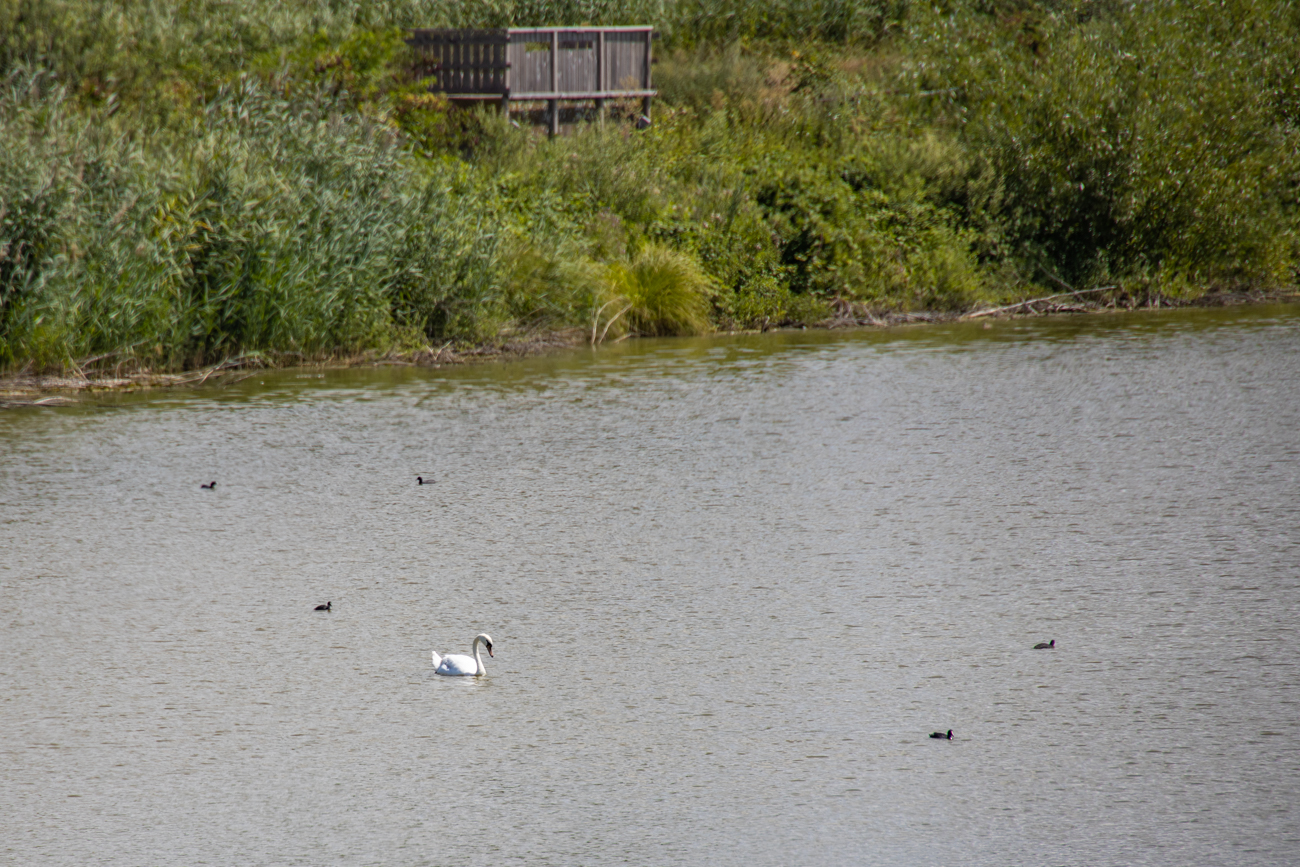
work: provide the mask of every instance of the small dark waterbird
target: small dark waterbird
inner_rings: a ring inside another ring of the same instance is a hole
[[[420,476],[416,476],[418,485],[424,485],[428,484],[430,485],[435,483],[435,481],[431,479],[429,480],[425,480]]]
[[[1054,649],[1054,638],[1048,642],[1041,642],[1035,645],[1032,649]]]
[[[214,489],[217,482],[213,481],[209,483],[200,485],[202,489]]]
[[[330,611],[331,609],[332,601],[326,603],[315,606],[314,611]]]
[[[953,737],[953,732],[950,728],[946,734],[939,732],[934,732],[929,735],[930,738],[935,739],[944,739],[951,740]]]

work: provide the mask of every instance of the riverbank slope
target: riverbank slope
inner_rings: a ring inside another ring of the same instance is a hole
[[[647,335],[942,319],[1052,298],[1057,308],[1106,309],[1273,296],[1295,291],[1300,245],[1300,12],[1280,1],[1123,7],[1094,3],[833,3],[806,9],[794,0],[706,9],[687,1],[604,14],[564,4],[530,10],[414,2],[325,14],[263,4],[126,3],[122,17],[104,18],[88,0],[72,0],[0,19],[0,367],[11,381],[208,381],[245,367],[359,359],[428,363],[530,347]],[[402,38],[404,27],[556,24],[652,22],[658,29],[654,123],[638,131],[639,105],[615,106],[610,121],[568,116],[564,135],[550,141],[526,111],[507,116],[455,108],[425,90]]]

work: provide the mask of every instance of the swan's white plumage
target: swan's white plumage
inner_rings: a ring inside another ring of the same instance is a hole
[[[479,665],[475,658],[465,655],[447,655],[439,660],[436,670],[437,675],[472,676],[479,674]]]
[[[480,643],[487,647],[490,658],[493,654],[491,637],[485,634],[479,634],[474,639],[472,645],[472,656],[453,654],[440,657],[436,651],[432,651],[432,660],[435,667],[435,674],[449,676],[478,676],[486,673],[479,652]]]

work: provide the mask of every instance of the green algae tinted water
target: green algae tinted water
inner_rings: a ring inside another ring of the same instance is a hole
[[[944,326],[863,333],[805,333],[639,342],[525,362],[443,370],[285,371],[220,389],[119,396],[88,405],[0,413],[0,857],[13,864],[747,865],[1292,864],[1300,843],[1300,308],[1274,307]],[[464,653],[478,631],[495,640],[485,679],[436,678],[429,651]]]

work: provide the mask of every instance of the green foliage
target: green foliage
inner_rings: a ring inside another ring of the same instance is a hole
[[[58,110],[65,97],[57,89],[43,100],[41,90],[51,84],[41,76],[14,74],[6,84],[6,91],[0,101],[0,340],[7,342],[15,312],[39,293],[45,274],[58,251],[60,216],[65,211],[70,192],[66,183],[58,175],[60,146],[69,133]]]
[[[960,11],[928,21],[923,43],[933,49],[923,66],[928,87],[951,87],[963,120],[963,137],[1002,181],[1001,200],[996,206],[1010,250],[1029,269],[1072,284],[1100,283],[1137,275],[1182,275],[1201,284],[1281,281],[1294,261],[1294,220],[1284,214],[1286,186],[1297,177],[1297,128],[1289,114],[1294,83],[1277,74],[1295,67],[1296,15],[1282,15],[1282,4],[1246,1],[1205,7],[1190,3],[1139,4],[1126,12],[1075,23],[1071,16],[1038,14],[1028,41],[1023,23],[1011,28]]]
[[[672,11],[673,35],[684,44],[760,39],[765,40],[810,39],[863,44],[874,43],[898,28],[907,17],[911,3],[907,0],[775,0],[765,3],[755,3],[744,0],[680,0]]]
[[[42,142],[51,167],[45,178],[18,170],[36,164],[31,154],[8,148],[0,159],[6,186],[3,203],[23,203],[24,223],[5,222],[7,248],[34,251],[4,273],[5,360],[54,365],[110,352],[173,367],[197,365],[246,352],[269,350],[316,354],[381,346],[393,338],[395,324],[417,322],[431,333],[464,325],[464,307],[483,294],[482,260],[495,254],[494,240],[481,226],[474,190],[444,188],[464,173],[454,165],[422,181],[390,130],[332,110],[332,101],[277,98],[250,77],[219,93],[191,129],[149,141],[105,135],[111,125],[68,116],[61,101],[10,101],[4,130],[16,140]],[[32,136],[37,122],[59,129],[58,136]]]
[[[344,37],[321,30],[302,39],[290,49],[273,49],[256,58],[254,66],[268,72],[275,72],[312,87],[324,87],[334,92],[344,91],[363,103],[373,100],[397,86],[409,76],[402,73],[405,67],[409,69],[411,52],[404,40],[406,34],[401,28],[392,27],[379,30],[354,29]]]
[[[838,172],[829,167],[814,169],[773,165],[764,171],[756,199],[769,213],[781,246],[781,261],[789,270],[791,291],[825,297],[842,297],[912,308],[963,309],[981,298],[981,285],[967,234],[954,227],[950,215],[924,200],[892,197],[871,183],[870,161],[859,158],[844,162]]]
[[[620,315],[635,333],[645,335],[685,335],[702,333],[710,329],[708,297],[711,289],[709,279],[690,256],[659,244],[649,244],[631,260],[611,262],[607,269],[608,293],[607,304],[621,308],[610,318],[615,321]]]
[[[779,103],[782,81],[773,79],[770,59],[745,50],[740,42],[732,42],[720,48],[704,43],[691,50],[679,49],[660,61],[655,68],[654,81],[661,98],[669,105],[688,109],[699,114],[724,108],[741,109],[753,114],[761,108],[774,109]]]
[[[814,324],[831,318],[831,306],[826,300],[807,294],[796,294],[775,278],[758,279],[747,285],[744,290],[714,299],[724,320],[739,328],[762,329],[791,325]]]
[[[1117,285],[1131,295],[1194,295],[1210,287],[1295,284],[1300,254],[1300,11],[1284,0],[1128,4],[1091,0],[969,0],[927,5],[891,0],[680,0],[631,3],[389,0],[364,5],[170,0],[0,0],[0,366],[132,363],[178,369],[248,352],[318,355],[438,341],[491,342],[535,328],[595,328],[592,339],[820,322],[845,300],[883,309],[962,309],[1070,287]],[[403,27],[648,23],[658,28],[654,126],[638,132],[621,118],[640,115],[639,101],[613,105],[611,117],[552,140],[493,111],[456,109],[415,78]]]

